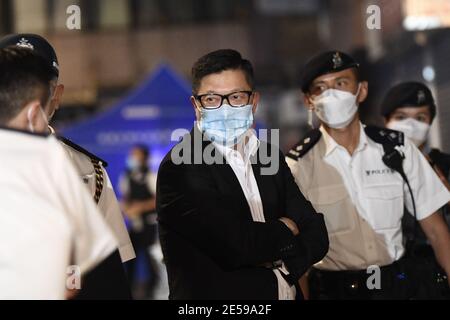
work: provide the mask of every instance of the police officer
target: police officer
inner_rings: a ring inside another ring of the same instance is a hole
[[[443,153],[440,149],[431,148],[427,145],[428,139],[428,133],[436,115],[436,107],[434,98],[430,90],[425,84],[418,82],[403,82],[391,88],[386,95],[382,102],[381,109],[381,114],[384,118],[386,127],[395,130],[402,131],[422,152],[443,182],[449,188],[448,182],[450,170],[450,154]]]
[[[300,189],[318,212],[322,212],[325,216],[330,242],[329,252],[324,259],[313,267],[309,274],[311,299],[345,299],[408,298],[412,292],[407,288],[414,283],[405,275],[406,268],[403,257],[405,252],[401,228],[404,204],[417,217],[435,252],[439,262],[446,272],[450,274],[450,235],[444,220],[435,212],[450,200],[450,194],[413,143],[400,132],[362,125],[359,118],[358,108],[368,95],[368,83],[360,78],[359,65],[351,56],[339,51],[331,51],[320,54],[309,61],[302,71],[301,88],[304,94],[304,100],[311,116],[315,113],[321,122],[320,128],[312,130],[287,154],[287,161]],[[406,179],[410,185],[414,198],[409,195]],[[373,271],[375,278],[369,278]]]
[[[145,287],[146,298],[152,299],[154,298],[156,286],[159,278],[156,260],[152,253],[151,249],[157,240],[157,223],[154,179],[152,174],[148,165],[150,157],[149,151],[146,145],[139,144],[132,147],[126,161],[127,167],[125,171],[120,177],[119,187],[122,195],[122,208],[130,222],[130,237],[137,254],[141,254],[147,269],[150,274]],[[136,261],[128,263],[128,277],[132,283],[136,280],[137,268]]]
[[[387,128],[403,132],[419,149],[428,161],[445,186],[450,190],[450,185],[448,181],[450,168],[450,155],[442,152],[438,149],[432,148],[427,144],[428,140],[428,133],[436,115],[436,105],[431,91],[425,84],[418,82],[404,82],[396,85],[389,90],[382,102],[380,112],[384,119]],[[408,239],[412,239],[416,237],[420,243],[420,250],[432,258],[432,253],[430,248],[423,233],[420,229],[415,231],[415,224],[410,215],[406,215],[403,220],[404,232]],[[442,208],[442,212],[448,223],[449,218],[448,205]]]
[[[51,71],[43,58],[26,49],[12,47],[0,50],[0,199],[0,299],[65,299],[72,288],[85,287],[85,280],[117,250],[117,241],[92,199],[83,186],[60,143],[52,136],[45,134],[48,123],[43,110],[50,100],[49,87]],[[86,278],[76,280],[79,275]]]
[[[107,163],[78,145],[63,137],[57,137],[75,166],[78,173],[97,204],[107,223],[111,228],[118,241],[118,251],[117,256],[104,263],[92,277],[98,277],[96,283],[109,282],[113,276],[117,285],[115,293],[111,286],[102,289],[94,288],[88,294],[88,290],[77,296],[83,298],[98,298],[100,294],[106,298],[130,298],[128,284],[123,273],[123,269],[120,262],[125,262],[135,258],[135,253],[128,234],[121,211],[110,180],[105,168]],[[59,105],[64,89],[64,85],[58,82],[59,76],[59,65],[55,50],[43,37],[33,34],[13,34],[0,39],[0,48],[11,46],[27,48],[32,50],[45,59],[53,71],[53,77],[50,83],[51,97],[49,104],[44,111],[50,123]],[[54,130],[49,126],[49,132],[55,134]]]

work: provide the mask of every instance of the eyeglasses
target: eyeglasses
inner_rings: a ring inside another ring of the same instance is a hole
[[[216,109],[221,107],[225,99],[227,100],[230,106],[235,107],[242,107],[249,104],[251,96],[253,95],[253,91],[237,91],[239,92],[234,92],[226,95],[222,95],[213,93],[204,94],[195,96],[195,97],[200,103],[203,108],[208,109]]]

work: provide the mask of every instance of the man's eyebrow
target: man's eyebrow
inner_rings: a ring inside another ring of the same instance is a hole
[[[310,85],[312,86],[325,83],[325,81],[323,80],[318,80],[316,81],[312,81],[314,82]]]
[[[238,92],[245,91],[250,91],[250,90],[242,88],[235,88],[233,89],[226,92],[228,93],[220,93],[216,91],[212,90],[208,90],[205,94],[215,94],[224,95]]]
[[[344,76],[340,76],[334,79],[336,81],[344,79],[347,80],[351,79],[351,77],[347,75],[342,75]]]

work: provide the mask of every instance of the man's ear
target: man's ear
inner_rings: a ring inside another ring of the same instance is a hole
[[[253,114],[255,114],[259,103],[260,97],[260,96],[259,92],[255,92],[253,93],[252,104],[252,110]]]
[[[190,99],[192,106],[193,106],[197,121],[200,120],[200,112],[199,110],[200,106],[198,104],[197,99],[193,96],[191,96]]]
[[[368,83],[367,81],[364,81],[360,82],[360,91],[357,100],[358,104],[359,104],[365,101],[368,95]]]
[[[313,105],[311,99],[311,95],[310,97],[309,93],[304,93],[303,96],[303,101],[306,108],[309,109],[313,107]]]
[[[50,99],[49,106],[49,110],[47,113],[48,118],[51,119],[56,111],[58,110],[60,105],[63,93],[65,88],[63,84],[58,84],[56,87],[52,97]]]
[[[41,107],[41,103],[37,100],[34,100],[26,105],[23,111],[26,113],[26,117],[27,121],[31,122],[33,125],[36,124],[38,119]]]

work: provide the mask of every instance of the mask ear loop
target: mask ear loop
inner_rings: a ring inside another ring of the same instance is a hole
[[[355,95],[356,99],[357,98],[360,92],[361,86],[361,82],[359,82],[357,91]]]
[[[308,118],[307,122],[309,126],[313,129],[314,129],[314,125],[313,120],[314,112],[313,114],[314,107],[312,103],[312,99],[310,97],[309,99],[311,103],[311,104],[308,109]]]
[[[29,130],[33,133],[35,132],[35,129],[32,123],[31,115],[32,111],[31,106],[28,110],[27,115],[28,122],[28,126]],[[45,122],[47,122],[47,127],[48,125],[48,119],[45,113],[41,107],[39,107],[39,109]]]
[[[308,111],[308,125],[313,129],[314,129],[313,118],[313,108],[309,108]]]
[[[27,115],[28,123],[28,127],[30,131],[34,133],[35,132],[34,127],[32,123],[31,114],[32,111],[31,106],[28,110]]]

